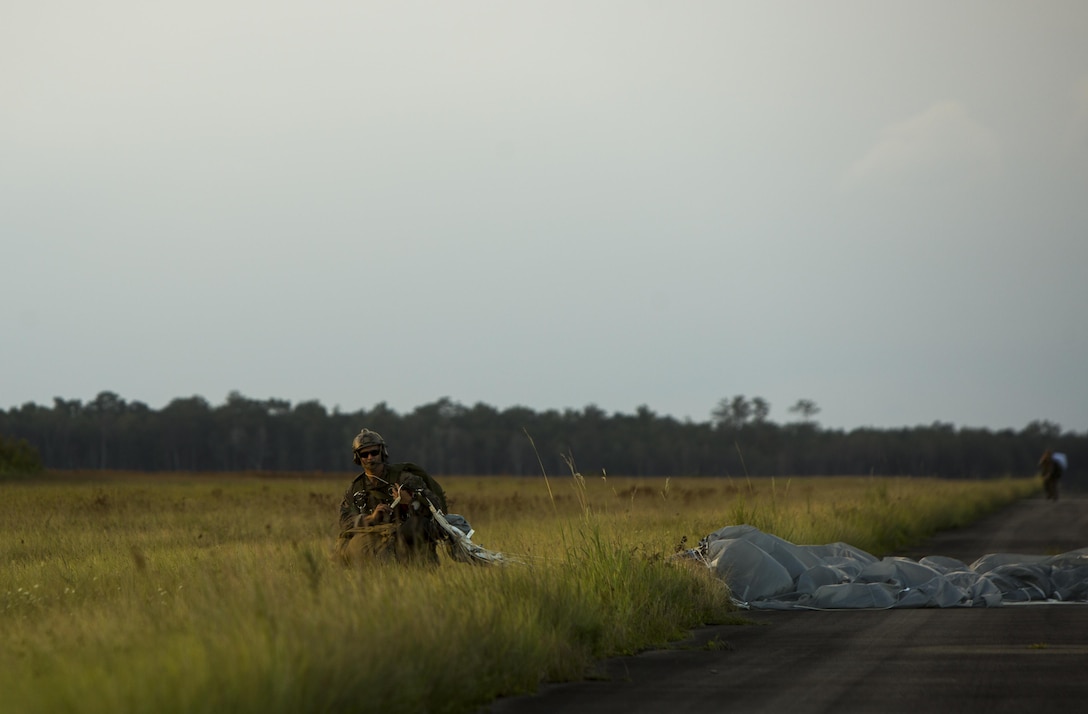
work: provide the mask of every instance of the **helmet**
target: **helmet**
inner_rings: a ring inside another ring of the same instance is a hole
[[[364,427],[360,432],[353,440],[352,446],[354,463],[358,465],[362,463],[359,452],[374,446],[380,447],[382,461],[386,461],[388,456],[384,439],[380,434]]]

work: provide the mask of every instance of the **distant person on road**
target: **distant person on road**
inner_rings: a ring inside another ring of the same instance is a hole
[[[407,462],[389,463],[385,440],[376,432],[365,428],[352,440],[353,461],[363,469],[345,493],[340,509],[340,534],[336,547],[337,554],[346,565],[376,560],[387,560],[438,564],[436,545],[445,536],[434,518],[431,506],[445,513],[447,506],[444,490],[422,467]]]
[[[1040,459],[1038,466],[1038,472],[1042,478],[1047,500],[1058,500],[1058,483],[1067,466],[1066,456],[1062,453],[1055,453],[1050,449],[1046,449]]]

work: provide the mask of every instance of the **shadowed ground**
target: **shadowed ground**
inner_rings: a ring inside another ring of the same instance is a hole
[[[789,712],[967,712],[1081,711],[1088,697],[1088,604],[1047,604],[978,608],[866,611],[767,611],[747,613],[754,625],[705,627],[669,649],[609,660],[601,664],[602,680],[544,686],[538,694],[498,700],[482,711],[496,714],[519,712],[655,712],[670,711]],[[1088,546],[1088,496],[1065,493],[1057,503],[1033,497],[968,527],[946,532],[902,554],[915,559],[928,555],[946,555],[969,563],[987,553],[1056,554]]]

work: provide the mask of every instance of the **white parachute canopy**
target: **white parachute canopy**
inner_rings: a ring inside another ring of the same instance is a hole
[[[461,514],[446,514],[436,508],[428,499],[427,503],[436,522],[446,535],[449,546],[449,553],[453,559],[461,562],[490,565],[494,564],[503,565],[520,561],[500,553],[490,551],[472,542],[471,537],[475,532]]]
[[[843,542],[821,545],[796,545],[746,524],[725,527],[705,537],[698,546],[677,556],[701,561],[726,582],[736,603],[745,608],[772,609],[848,609],[998,606],[1008,603],[1088,602],[1088,548],[1054,556],[1002,554],[987,554],[970,565],[944,556],[929,556],[918,561],[896,556],[881,559]]]

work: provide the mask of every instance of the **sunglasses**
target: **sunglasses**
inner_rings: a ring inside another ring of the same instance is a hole
[[[362,451],[358,452],[360,459],[365,459],[371,457],[375,457],[379,456],[381,452],[380,449],[373,449],[375,450]]]

